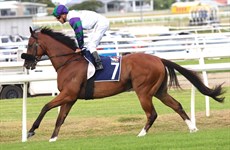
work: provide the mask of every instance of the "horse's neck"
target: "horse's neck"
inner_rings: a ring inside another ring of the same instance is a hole
[[[74,51],[65,45],[49,37],[49,42],[47,39],[46,48],[47,46],[46,52],[47,50],[47,55],[48,55],[52,63],[52,64],[56,70],[57,70],[74,56],[72,55],[67,55],[73,53],[74,53]]]

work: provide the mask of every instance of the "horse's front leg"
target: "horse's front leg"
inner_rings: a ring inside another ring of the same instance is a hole
[[[66,103],[64,97],[61,95],[64,95],[60,93],[60,94],[51,101],[44,106],[41,111],[35,122],[33,124],[31,128],[28,133],[27,137],[29,138],[35,134],[35,132],[34,132],[39,126],[46,113],[53,108],[54,108],[61,105]]]
[[[55,128],[51,137],[49,141],[49,142],[53,142],[57,140],[58,134],[60,130],[61,126],[64,122],[67,116],[73,105],[76,101],[75,99],[75,101],[62,105],[60,110],[59,115],[57,119]]]

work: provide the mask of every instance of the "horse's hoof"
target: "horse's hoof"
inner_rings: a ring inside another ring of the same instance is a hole
[[[146,135],[147,133],[145,129],[143,128],[139,134],[138,133],[138,137],[142,137]]]
[[[57,139],[57,137],[53,137],[55,138],[52,138],[48,141],[51,142],[55,142]]]
[[[196,127],[192,129],[190,129],[190,133],[194,133],[198,131],[200,129],[197,129]]]
[[[28,132],[27,138],[29,138],[33,136],[34,134],[35,136],[35,132]]]

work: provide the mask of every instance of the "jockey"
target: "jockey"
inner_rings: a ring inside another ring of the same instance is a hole
[[[64,24],[65,22],[69,22],[75,33],[75,36],[77,40],[79,49],[78,47],[75,52],[79,52],[81,48],[82,49],[84,45],[84,41],[83,30],[91,30],[92,28],[92,34],[90,34],[89,41],[86,47],[90,52],[95,60],[95,66],[96,70],[100,70],[104,69],[102,64],[101,59],[98,54],[96,48],[97,47],[105,32],[108,30],[109,26],[109,21],[103,16],[95,12],[86,10],[78,10],[80,11],[75,10],[71,10],[69,11],[67,7],[63,5],[59,5],[57,6],[56,6],[52,13],[57,19],[60,23]]]

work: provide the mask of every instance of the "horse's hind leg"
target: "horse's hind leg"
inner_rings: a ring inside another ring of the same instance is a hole
[[[57,119],[56,122],[55,128],[51,137],[49,141],[49,142],[53,142],[57,140],[58,134],[60,130],[61,126],[64,122],[67,116],[73,105],[76,101],[68,103],[67,103],[61,106],[61,108]]]
[[[142,107],[145,112],[147,118],[147,122],[145,126],[138,135],[139,137],[144,136],[145,136],[148,131],[156,119],[157,118],[157,114],[155,109],[152,103],[152,97],[150,96],[144,95],[146,96],[138,96]]]
[[[161,100],[164,104],[171,108],[180,115],[187,125],[191,133],[192,132],[196,132],[198,130],[195,125],[196,124],[192,123],[190,119],[184,110],[181,104],[172,97],[166,92],[160,92],[162,93],[157,93],[156,97]]]

